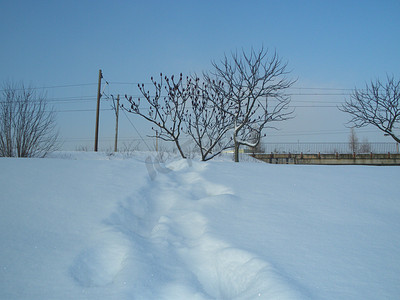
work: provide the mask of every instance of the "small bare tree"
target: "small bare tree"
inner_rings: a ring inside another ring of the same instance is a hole
[[[355,131],[354,128],[351,128],[350,134],[349,137],[349,147],[352,153],[356,153],[358,152],[359,142],[358,136],[357,136]]]
[[[221,94],[224,101],[223,103],[214,103],[220,109],[231,116],[233,120],[233,138],[235,153],[235,161],[239,162],[239,149],[240,145],[245,145],[251,147],[256,147],[260,141],[263,129],[267,127],[267,123],[286,120],[290,118],[293,111],[289,109],[290,99],[285,93],[285,90],[291,86],[294,82],[286,78],[287,73],[287,64],[282,62],[275,52],[270,58],[267,57],[268,51],[263,48],[259,51],[251,50],[248,54],[243,51],[240,55],[234,52],[229,59],[226,55],[220,63],[213,63],[214,70],[209,74],[204,74],[205,80],[207,85],[213,86],[215,92]]]
[[[136,100],[131,96],[124,95],[130,104],[130,108],[126,108],[122,105],[128,112],[138,115],[155,125],[152,129],[158,132],[157,137],[165,141],[169,141],[174,142],[182,158],[186,158],[186,157],[180,144],[179,139],[183,129],[182,124],[184,117],[186,107],[186,103],[189,97],[188,88],[188,83],[183,83],[182,73],[176,82],[173,75],[169,78],[160,74],[160,79],[157,83],[152,76],[151,80],[154,87],[154,94],[145,89],[145,84],[138,85],[138,87],[145,99],[148,107],[141,105],[141,100],[140,98]]]
[[[368,140],[368,139],[364,137],[362,141],[359,146],[359,153],[370,153],[371,151],[371,145]]]
[[[58,146],[57,143],[58,133],[56,130],[56,118],[54,110],[48,108],[46,97],[42,94],[38,94],[34,89],[25,87],[22,83],[18,85],[10,83],[5,83],[3,89],[3,97],[0,101],[0,156],[11,157],[43,157],[52,151],[56,150]]]
[[[368,125],[372,125],[376,127],[387,135],[391,136],[396,142],[400,143],[400,138],[395,131],[399,129],[398,125],[400,121],[400,80],[395,80],[393,76],[391,77],[387,76],[387,81],[385,84],[379,80],[366,84],[365,90],[359,89],[355,89],[351,95],[339,109],[344,112],[349,113],[353,118],[348,122],[353,126],[360,128]]]

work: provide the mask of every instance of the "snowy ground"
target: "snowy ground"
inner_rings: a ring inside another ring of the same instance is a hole
[[[129,159],[92,153],[59,153],[48,159],[0,159],[0,299],[400,299],[400,197],[398,191],[400,169],[396,167],[271,165],[251,162],[236,164],[229,161],[214,161],[208,162],[173,160],[164,166],[153,164],[155,158],[148,154],[141,154]]]

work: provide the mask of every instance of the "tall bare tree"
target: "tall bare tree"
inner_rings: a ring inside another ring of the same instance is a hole
[[[400,138],[398,134],[400,118],[400,80],[396,80],[393,76],[387,76],[386,82],[381,82],[379,79],[366,85],[365,89],[355,89],[351,95],[339,109],[344,112],[349,113],[352,117],[349,123],[353,126],[360,128],[368,125],[372,125],[376,127],[387,135],[391,136],[396,142],[400,143]]]
[[[184,83],[181,73],[177,81],[173,75],[169,78],[160,74],[160,79],[158,83],[153,77],[151,79],[154,90],[151,92],[145,88],[144,84],[137,86],[144,97],[145,102],[142,106],[140,98],[136,100],[131,96],[124,95],[130,104],[130,108],[126,108],[122,105],[128,112],[138,115],[155,125],[152,129],[157,132],[157,137],[165,141],[169,141],[174,142],[182,158],[186,158],[179,140],[183,129],[182,124],[184,117],[187,101],[189,98],[188,88],[189,82]]]
[[[42,94],[38,94],[34,89],[25,87],[22,83],[18,85],[10,83],[5,83],[3,87],[3,96],[0,102],[0,156],[13,157],[42,157],[52,151],[56,150],[58,146],[57,142],[58,134],[56,130],[56,118],[54,110],[50,109],[48,106],[46,97]]]
[[[282,61],[275,52],[268,58],[268,50],[262,48],[258,51],[253,49],[248,53],[232,53],[230,57],[225,56],[219,63],[213,63],[213,71],[208,74],[204,74],[207,85],[213,86],[216,93],[221,94],[224,100],[223,104],[219,103],[215,103],[219,108],[232,116],[233,120],[233,137],[235,153],[235,161],[239,162],[239,147],[242,145],[253,147],[257,146],[262,136],[263,129],[271,126],[267,126],[267,124],[274,122],[290,119],[293,111],[289,109],[290,97],[285,94],[285,90],[295,82],[286,78],[287,73],[287,64]]]

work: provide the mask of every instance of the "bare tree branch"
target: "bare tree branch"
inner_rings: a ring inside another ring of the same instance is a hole
[[[208,86],[204,83],[200,84],[200,78],[194,77],[191,81],[189,93],[190,93],[191,106],[187,111],[185,118],[186,132],[193,140],[200,151],[203,162],[209,160],[220,154],[224,150],[232,147],[231,139],[226,138],[226,133],[233,128],[233,120],[231,115],[224,110],[218,108],[223,105],[224,100],[221,94],[217,90],[212,88],[212,86]],[[215,103],[220,103],[219,105],[215,105]]]
[[[387,76],[387,80],[386,83],[381,82],[379,79],[366,85],[365,90],[355,89],[351,95],[339,109],[342,111],[350,114],[352,118],[349,122],[352,126],[358,127],[363,127],[368,125],[372,125],[376,127],[387,135],[391,136],[395,141],[399,143],[400,139],[397,132],[400,119],[400,107],[399,103],[400,99],[400,80],[395,80],[393,76],[391,77]]]
[[[145,89],[145,84],[137,85],[144,98],[148,107],[144,107],[141,104],[141,99],[136,100],[131,96],[124,95],[130,104],[130,108],[125,108],[123,105],[121,106],[129,112],[140,116],[150,122],[154,124],[157,128],[152,128],[155,132],[159,127],[160,131],[157,137],[165,141],[170,141],[174,142],[183,159],[186,157],[179,142],[180,135],[183,129],[182,124],[185,112],[186,104],[189,97],[188,88],[189,83],[184,84],[182,78],[182,73],[176,82],[174,75],[169,78],[169,77],[160,74],[160,80],[158,82],[151,78],[154,90],[152,95],[150,91]]]

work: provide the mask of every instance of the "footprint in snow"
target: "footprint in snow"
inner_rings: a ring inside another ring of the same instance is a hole
[[[75,259],[70,269],[70,272],[73,278],[83,287],[104,286],[112,283],[119,272],[123,267],[125,258],[126,258],[128,251],[127,246],[122,243],[110,243],[106,244],[96,245],[82,251]]]

